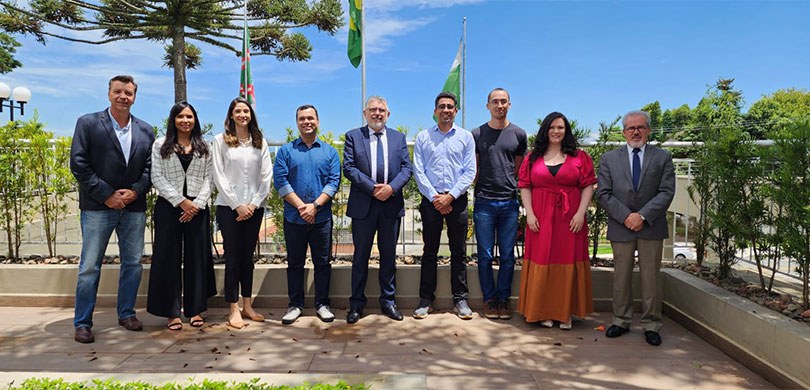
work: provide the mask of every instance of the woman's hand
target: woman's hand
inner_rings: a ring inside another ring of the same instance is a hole
[[[179,220],[182,224],[188,222],[199,213],[200,209],[197,205],[195,205],[192,201],[188,199],[184,199],[179,206],[183,211],[180,216]]]
[[[585,213],[576,212],[573,217],[569,225],[570,231],[573,233],[577,233],[581,231],[584,226],[585,220]]]
[[[244,204],[237,207],[235,211],[236,211],[238,215],[236,219],[239,222],[247,220],[251,218],[255,209],[255,206],[250,204]]]
[[[535,233],[539,232],[539,222],[536,217],[532,212],[527,212],[527,226],[531,231]]]

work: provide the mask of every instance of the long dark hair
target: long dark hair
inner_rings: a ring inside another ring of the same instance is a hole
[[[251,119],[248,125],[248,130],[252,138],[252,146],[258,149],[262,149],[263,139],[262,133],[258,125],[256,114],[251,104],[245,99],[241,97],[236,97],[230,104],[226,115],[225,124],[225,131],[223,137],[226,144],[231,147],[236,147],[239,143],[236,133],[235,123],[232,117],[235,106],[239,103],[243,103],[249,108]]]
[[[207,143],[203,139],[200,122],[199,118],[195,109],[192,105],[187,102],[184,101],[174,104],[170,110],[169,117],[167,121],[167,128],[165,141],[160,150],[160,154],[163,159],[168,158],[176,149],[178,145],[177,140],[177,130],[175,122],[176,117],[186,108],[190,109],[194,117],[194,124],[190,136],[192,152],[198,156],[207,157],[209,152]]]
[[[542,157],[548,149],[549,142],[548,135],[551,124],[556,118],[562,118],[565,126],[565,134],[562,141],[561,148],[562,152],[571,156],[576,156],[577,152],[578,144],[573,134],[569,121],[562,113],[556,112],[552,112],[546,116],[542,122],[537,134],[529,160],[532,164],[538,157]]]

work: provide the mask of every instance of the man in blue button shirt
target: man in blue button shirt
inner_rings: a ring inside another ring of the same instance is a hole
[[[289,303],[287,312],[282,318],[282,324],[293,324],[301,314],[304,303],[304,268],[308,244],[310,249],[314,268],[315,296],[316,315],[324,322],[334,321],[334,315],[329,306],[329,292],[331,273],[329,258],[331,243],[332,218],[331,201],[340,186],[340,160],[336,148],[318,139],[317,135],[319,123],[318,113],[313,105],[303,105],[296,110],[296,121],[301,137],[282,146],[277,153],[274,166],[274,188],[284,200],[284,230],[287,253],[287,276]]]
[[[414,145],[414,175],[420,192],[423,196],[419,207],[422,219],[424,249],[421,264],[420,293],[420,303],[413,316],[418,319],[426,318],[432,309],[437,281],[437,257],[443,223],[447,224],[449,245],[451,253],[451,286],[456,314],[461,318],[467,320],[472,318],[472,313],[467,302],[466,242],[468,226],[467,191],[476,176],[475,142],[472,133],[454,124],[454,120],[458,110],[457,97],[451,93],[443,92],[436,97],[434,114],[438,120],[437,125],[418,134]]]

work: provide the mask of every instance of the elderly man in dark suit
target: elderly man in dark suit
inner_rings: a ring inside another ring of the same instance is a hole
[[[603,155],[598,169],[598,199],[609,215],[607,238],[611,241],[614,256],[613,320],[606,332],[607,337],[617,337],[629,331],[633,312],[631,283],[636,251],[640,270],[643,311],[641,321],[647,343],[657,347],[662,341],[659,332],[662,326],[661,317],[661,299],[660,268],[662,256],[663,240],[669,236],[666,212],[673,199],[675,190],[675,177],[671,154],[667,151],[646,143],[651,132],[649,114],[643,111],[631,111],[623,117],[623,134],[627,143]]]
[[[367,302],[365,291],[368,273],[368,262],[375,233],[380,257],[379,282],[381,291],[379,299],[382,313],[395,320],[403,320],[402,315],[395,303],[396,247],[401,219],[404,215],[404,202],[402,190],[413,174],[405,135],[385,125],[390,114],[385,98],[371,95],[366,102],[364,113],[368,125],[347,132],[344,147],[344,174],[351,183],[346,215],[352,218],[352,233],[354,248],[352,271],[352,292],[347,320],[350,324],[358,321]]]
[[[151,148],[155,138],[152,126],[130,114],[130,109],[136,99],[137,85],[131,76],[115,76],[109,82],[108,96],[111,104],[108,109],[80,117],[77,122],[71,148],[70,167],[79,184],[79,204],[81,211],[82,247],[77,283],[74,324],[76,341],[82,343],[93,343],[92,321],[99,281],[101,265],[111,235],[114,229],[118,238],[121,263],[120,267],[117,312],[119,325],[124,326],[127,330],[138,331],[142,329],[142,323],[136,318],[134,307],[142,271],[140,260],[143,254],[146,202],[146,195],[150,188]]]

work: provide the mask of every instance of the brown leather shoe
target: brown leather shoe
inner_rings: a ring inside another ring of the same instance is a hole
[[[119,319],[118,321],[119,325],[124,326],[127,330],[134,331],[141,331],[143,328],[143,323],[134,316],[128,318],[124,319]]]
[[[498,310],[498,318],[504,320],[508,320],[512,318],[512,314],[513,312],[510,306],[510,304],[508,300],[507,301],[499,302],[497,312]]]
[[[86,327],[80,327],[75,329],[75,333],[74,340],[80,343],[94,343],[94,336],[90,328]]]
[[[493,300],[486,301],[484,305],[484,314],[486,318],[491,319],[499,319],[499,313],[498,304],[496,300],[492,299]]]

